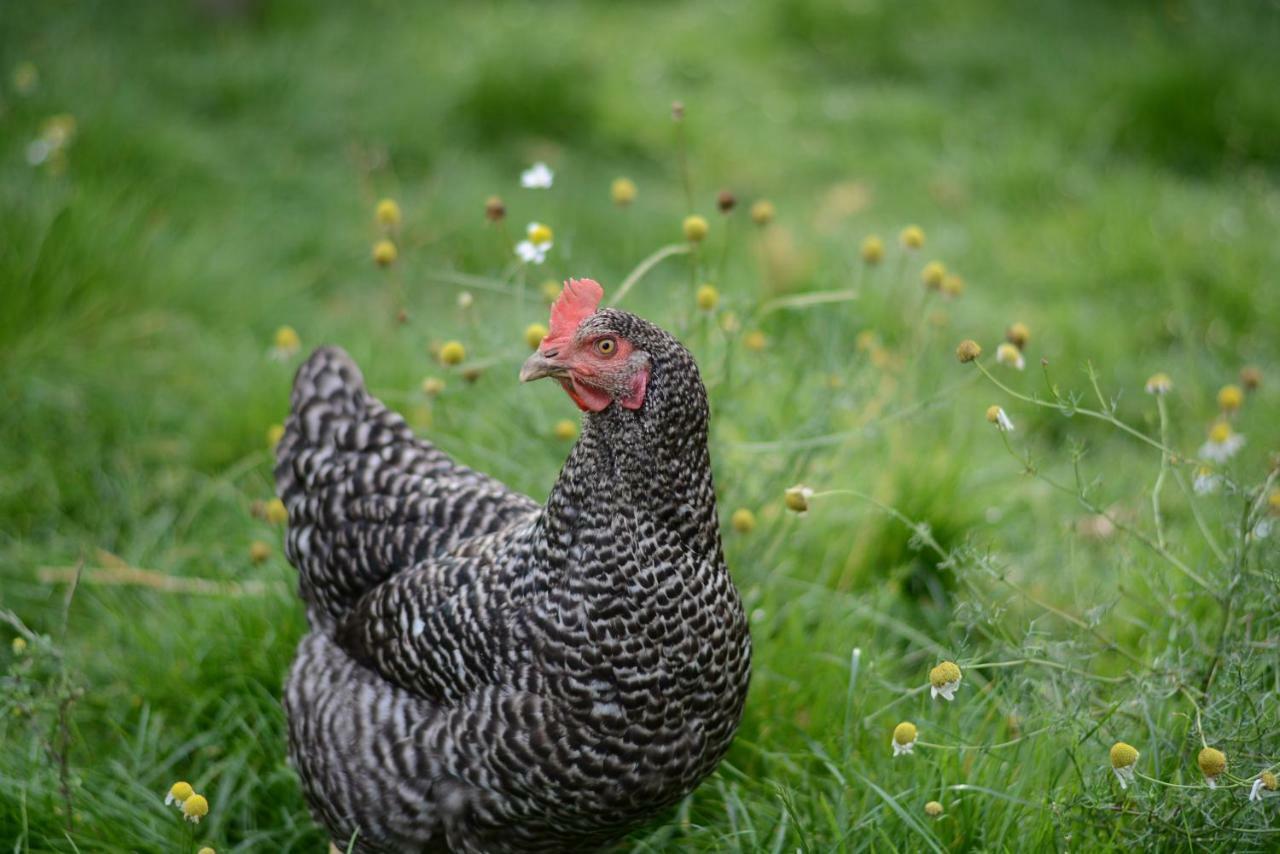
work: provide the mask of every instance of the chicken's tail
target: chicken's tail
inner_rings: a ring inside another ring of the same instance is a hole
[[[276,452],[275,487],[288,512],[287,557],[300,572],[300,590],[313,619],[326,623],[345,614],[365,593],[395,573],[457,543],[461,538],[494,529],[532,506],[532,502],[487,477],[457,464],[431,443],[417,438],[403,419],[367,392],[360,369],[340,347],[321,347],[298,369],[291,396],[291,410]]]

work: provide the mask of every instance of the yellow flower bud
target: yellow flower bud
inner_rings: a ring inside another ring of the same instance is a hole
[[[930,801],[925,804],[924,809],[926,815],[932,818],[936,818],[942,814],[943,808],[939,802],[935,801]]]
[[[429,397],[433,397],[438,395],[444,391],[446,384],[441,378],[430,376],[423,379],[421,386],[422,392]]]
[[[756,528],[756,518],[754,513],[750,509],[744,508],[739,508],[733,512],[731,519],[731,524],[734,530],[739,533],[746,534],[750,533]]]
[[[1016,347],[1020,350],[1025,350],[1030,337],[1030,331],[1027,325],[1021,322],[1013,322],[1006,330],[1005,336],[1007,341]]]
[[[902,230],[899,237],[901,245],[907,249],[914,250],[922,248],[925,242],[925,235],[922,229],[915,225],[910,225]]]
[[[184,781],[178,781],[173,784],[168,792],[165,800],[166,804],[181,804],[193,795],[194,791],[191,785]]]
[[[1240,381],[1246,391],[1254,391],[1261,385],[1262,375],[1261,369],[1256,366],[1250,365],[1242,368],[1240,372]]]
[[[268,447],[274,448],[283,437],[286,428],[281,424],[273,424],[267,430],[266,435]]]
[[[291,353],[295,352],[300,348],[301,344],[298,333],[290,326],[285,325],[278,328],[275,333],[274,338],[274,342],[276,350],[285,351]]]
[[[956,298],[960,296],[964,293],[965,287],[964,279],[958,275],[952,274],[947,274],[944,278],[941,287],[942,294],[949,298]]]
[[[1232,435],[1232,431],[1230,425],[1225,421],[1219,420],[1212,425],[1209,432],[1208,437],[1210,441],[1216,444],[1222,444],[1228,441]]]
[[[288,520],[288,511],[280,498],[273,498],[265,505],[265,517],[268,522],[274,525],[285,524]]]
[[[1205,747],[1198,753],[1197,764],[1206,778],[1213,779],[1225,772],[1227,768],[1227,758],[1223,752],[1215,748]]]
[[[696,293],[696,303],[698,308],[703,311],[711,311],[715,309],[719,301],[719,292],[712,284],[703,284],[698,289]]]
[[[924,285],[931,290],[940,290],[946,275],[946,269],[943,263],[935,260],[928,263],[923,269],[921,278]]]
[[[768,342],[764,333],[759,330],[752,330],[745,335],[743,341],[744,345],[750,350],[754,352],[762,352],[766,347]]]
[[[547,225],[540,223],[533,223],[527,230],[527,235],[530,242],[536,245],[553,242],[554,235],[552,229]]]
[[[958,346],[956,352],[956,356],[961,363],[968,363],[974,361],[981,355],[982,349],[973,339],[964,339]]]
[[[883,260],[884,254],[884,245],[882,239],[876,235],[870,235],[863,240],[861,247],[861,257],[864,263],[871,265],[877,265]]]
[[[532,323],[525,328],[524,335],[524,339],[527,345],[531,349],[537,349],[541,342],[548,333],[547,327],[540,323]]]
[[[621,207],[625,207],[633,202],[637,195],[637,188],[635,184],[631,179],[624,177],[619,177],[612,182],[611,189],[611,196],[613,203]]]
[[[750,215],[753,222],[757,225],[762,227],[771,223],[774,219],[776,215],[776,210],[773,204],[766,200],[759,200],[753,204],[750,210]]]
[[[1123,742],[1116,742],[1110,749],[1109,754],[1112,767],[1116,769],[1121,769],[1133,766],[1137,761],[1139,757],[1139,752],[1132,746]]]
[[[394,228],[399,226],[401,222],[401,211],[397,202],[389,198],[384,198],[377,204],[376,211],[376,219],[379,224],[388,228]]]
[[[938,688],[953,682],[958,682],[961,678],[961,670],[955,662],[949,661],[943,661],[930,670],[929,676],[930,682],[933,687]]]
[[[1148,394],[1159,395],[1167,394],[1172,388],[1172,382],[1170,377],[1165,373],[1159,372],[1150,376],[1145,384],[1145,390]]]
[[[459,342],[455,340],[451,340],[442,345],[439,352],[439,358],[442,363],[448,366],[452,366],[460,364],[466,357],[466,352],[464,346]]]
[[[704,217],[697,215],[691,215],[686,217],[683,221],[682,227],[684,236],[687,241],[696,243],[705,239],[709,231],[709,225],[707,221]]]
[[[553,431],[556,438],[562,441],[569,441],[575,438],[578,432],[578,425],[573,421],[568,419],[564,419],[557,422],[554,427]]]
[[[182,802],[182,812],[185,819],[193,823],[197,823],[209,813],[209,805],[207,800],[203,795],[197,794],[193,794]]]
[[[1221,388],[1217,395],[1218,404],[1221,410],[1225,412],[1233,412],[1239,409],[1243,402],[1244,395],[1240,387],[1235,385],[1230,384]]]
[[[917,738],[918,733],[916,727],[913,723],[904,721],[899,723],[895,728],[893,732],[893,741],[897,744],[905,746],[914,742]]]
[[[271,548],[266,542],[259,540],[254,540],[250,546],[250,555],[251,561],[255,564],[260,564],[266,561],[271,555]]]
[[[805,513],[809,508],[809,499],[813,494],[813,490],[801,485],[797,485],[786,490],[784,494],[784,502],[787,509],[799,514]]]
[[[374,244],[372,255],[373,259],[378,266],[383,267],[388,267],[396,261],[398,253],[395,244],[391,241],[387,239],[383,239]]]

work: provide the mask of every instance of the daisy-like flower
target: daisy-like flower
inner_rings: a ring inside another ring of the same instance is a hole
[[[784,494],[784,501],[786,508],[798,514],[804,514],[809,508],[809,500],[815,492],[811,489],[802,485],[796,485],[786,490]]]
[[[165,804],[178,806],[180,808],[183,803],[194,794],[193,788],[188,782],[182,781],[178,781],[173,784],[168,791],[165,798]]]
[[[1207,467],[1199,467],[1196,472],[1193,481],[1193,486],[1194,492],[1198,495],[1207,495],[1216,492],[1221,484],[1222,480],[1221,476],[1214,473],[1213,470]]]
[[[998,363],[1016,368],[1018,370],[1025,370],[1025,360],[1023,354],[1016,345],[1008,342],[1004,342],[998,345],[996,352],[996,359]]]
[[[553,233],[550,227],[537,222],[530,222],[526,228],[527,239],[519,242],[514,249],[521,262],[539,265],[545,261],[547,253],[553,246]]]
[[[987,408],[986,416],[987,421],[996,425],[999,430],[1006,432],[1012,432],[1015,428],[1012,421],[1002,408],[997,405],[993,405]]]
[[[913,723],[904,721],[898,724],[893,731],[892,739],[893,757],[912,754],[918,738],[917,728]]]
[[[1168,393],[1172,388],[1172,382],[1170,377],[1165,373],[1159,372],[1154,374],[1146,381],[1145,390],[1148,394],[1157,395],[1163,395]]]
[[[746,534],[752,532],[756,525],[756,520],[755,515],[749,508],[740,508],[735,510],[731,517],[731,525],[736,532]]]
[[[273,346],[269,352],[270,357],[277,361],[285,361],[298,353],[301,346],[300,337],[294,328],[286,325],[278,328],[274,334]]]
[[[1227,422],[1219,419],[1210,429],[1207,440],[1199,449],[1199,456],[1213,462],[1224,463],[1237,453],[1245,443],[1245,437],[1241,434],[1235,433]]]
[[[1215,788],[1218,777],[1227,771],[1227,758],[1223,752],[1215,748],[1205,747],[1198,753],[1197,764],[1205,777],[1207,785],[1211,788]]]
[[[194,793],[184,800],[181,807],[184,819],[193,823],[197,823],[209,813],[209,805],[207,799],[202,795]]]
[[[1136,763],[1140,754],[1134,747],[1124,742],[1116,742],[1110,749],[1110,760],[1113,771],[1122,789],[1126,789],[1133,782],[1136,769]]]
[[[931,697],[935,699],[940,696],[949,701],[953,701],[962,678],[962,672],[956,663],[952,661],[944,661],[932,668],[929,674]]]
[[[1280,784],[1275,773],[1269,771],[1265,771],[1260,773],[1253,783],[1251,787],[1249,798],[1250,802],[1261,801],[1263,796],[1262,794],[1263,790],[1271,792],[1275,792]]]
[[[521,173],[521,184],[523,188],[544,189],[552,187],[554,175],[551,169],[543,162],[538,162]]]

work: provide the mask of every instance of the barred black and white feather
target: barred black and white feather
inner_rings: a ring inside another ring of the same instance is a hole
[[[454,463],[366,392],[358,370],[339,349],[319,349],[299,371],[276,468],[277,488],[289,511],[288,555],[297,568],[313,631],[301,643],[285,689],[291,756],[314,814],[341,846],[354,836],[358,851],[569,851],[598,849],[682,798],[716,767],[739,724],[749,678],[750,640],[740,601],[723,560],[707,446],[707,398],[690,353],[665,332],[629,313],[605,309],[584,322],[623,335],[650,356],[651,372],[645,404],[635,411],[615,404],[585,416],[582,433],[543,508],[492,479]]]

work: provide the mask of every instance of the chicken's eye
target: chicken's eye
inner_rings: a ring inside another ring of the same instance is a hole
[[[604,356],[611,356],[617,351],[617,342],[612,338],[601,338],[595,343],[595,347],[598,353]]]

